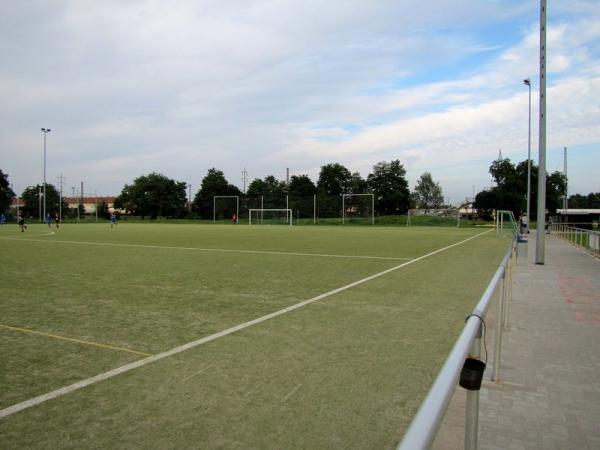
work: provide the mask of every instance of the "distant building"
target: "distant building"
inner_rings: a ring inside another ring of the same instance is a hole
[[[570,225],[578,227],[591,229],[592,228],[598,228],[598,224],[600,220],[600,209],[558,209],[552,219],[556,223],[567,223]]]
[[[474,208],[474,201],[467,200],[458,207],[458,211],[460,215],[461,219],[473,220],[477,217],[478,213],[478,209]]]
[[[115,211],[114,206],[115,196],[101,196],[95,197],[64,197],[63,200],[67,203],[69,208],[77,208],[78,204],[82,203],[84,208],[84,214],[94,214],[96,210],[96,206],[102,204],[103,202],[107,204],[109,212],[111,213]]]

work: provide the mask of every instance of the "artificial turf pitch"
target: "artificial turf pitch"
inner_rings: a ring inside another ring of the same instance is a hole
[[[472,310],[509,245],[491,231],[418,261],[410,261],[482,233],[481,229],[368,227],[316,227],[137,224],[120,223],[115,229],[106,224],[67,224],[58,229],[32,224],[24,234],[14,225],[0,227],[0,410],[77,382],[213,334],[344,287],[353,286],[279,316],[4,417],[0,417],[0,441],[5,448],[390,448],[396,446]],[[357,285],[351,284],[394,267],[399,268]]]

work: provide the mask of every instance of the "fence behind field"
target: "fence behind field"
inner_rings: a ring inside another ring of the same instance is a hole
[[[500,265],[472,313],[467,317],[465,326],[399,446],[398,450],[411,450],[430,449],[454,392],[466,359],[479,359],[481,352],[482,323],[484,322],[487,311],[498,291],[496,306],[496,320],[494,341],[493,380],[499,380],[502,333],[508,326],[508,308],[511,300],[512,266],[516,260],[516,238],[515,236]],[[465,449],[473,450],[478,448],[479,390],[467,390],[465,422]]]

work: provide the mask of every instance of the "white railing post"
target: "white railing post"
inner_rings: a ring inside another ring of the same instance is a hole
[[[467,390],[466,397],[465,428],[465,435],[464,446],[465,450],[477,450],[478,446],[478,429],[479,407],[479,390]],[[480,322],[478,331],[470,349],[469,356],[475,359],[479,359],[481,352],[481,341],[482,327]]]
[[[502,322],[503,330],[508,330],[509,315],[509,311],[510,305],[512,298],[512,274],[513,270],[512,265],[513,254],[511,251],[511,255],[509,259],[507,265],[507,270],[509,276],[505,277],[506,291],[504,306],[503,320]]]
[[[499,379],[500,358],[501,352],[502,328],[503,312],[503,308],[505,295],[506,265],[503,265],[501,278],[496,306],[496,324],[495,331],[494,350],[493,381],[498,381]]]

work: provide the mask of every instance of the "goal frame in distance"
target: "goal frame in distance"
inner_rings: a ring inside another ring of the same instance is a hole
[[[236,200],[236,223],[239,223],[239,196],[232,196],[221,195],[217,196],[213,196],[213,223],[216,223],[216,199],[219,198],[235,198]]]
[[[375,225],[374,224],[374,194],[372,193],[369,193],[365,194],[342,194],[342,224],[346,223],[345,222],[346,215],[345,210],[345,198],[347,197],[360,196],[371,196],[371,224]]]
[[[293,213],[292,209],[287,208],[274,208],[266,209],[258,208],[248,209],[249,213],[249,225],[252,225],[252,213],[255,211],[262,213],[267,212],[281,212],[285,211],[286,213],[287,221],[289,222],[289,226],[292,226],[293,222]]]

